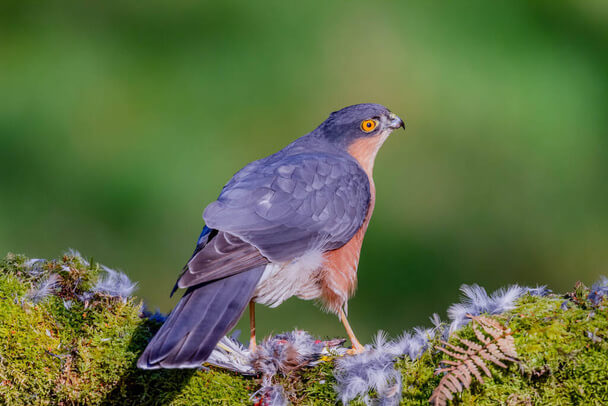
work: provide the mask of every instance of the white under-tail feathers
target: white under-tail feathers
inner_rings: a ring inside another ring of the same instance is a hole
[[[319,250],[314,250],[309,253],[301,257],[296,260],[285,264],[271,263],[267,265],[254,293],[254,300],[259,303],[264,304],[272,308],[279,305],[290,297],[295,296],[307,300],[317,298],[320,294],[320,289],[316,282],[316,274],[323,266],[323,253]]]

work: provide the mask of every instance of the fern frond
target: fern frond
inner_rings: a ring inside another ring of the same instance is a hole
[[[441,362],[449,366],[436,370],[435,374],[445,373],[441,380],[429,399],[429,402],[437,406],[446,405],[448,401],[453,399],[455,393],[459,393],[465,388],[469,388],[474,376],[481,385],[485,383],[481,371],[490,378],[492,375],[487,363],[492,363],[502,368],[507,368],[507,365],[502,361],[517,362],[517,354],[511,330],[495,320],[485,316],[477,316],[467,315],[472,321],[472,328],[479,343],[474,341],[458,337],[458,339],[463,346],[451,344],[445,341],[441,341],[442,346],[435,347],[455,360],[448,359]]]
[[[490,339],[485,336],[477,326],[477,324],[473,323],[472,326],[472,328],[475,334],[477,339],[481,342],[485,344],[486,344],[491,341]]]

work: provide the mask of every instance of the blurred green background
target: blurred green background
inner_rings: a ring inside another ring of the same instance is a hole
[[[478,283],[491,290],[510,283],[545,284],[564,292],[578,279],[591,283],[608,270],[608,2],[589,2],[345,2],[203,2],[197,1],[3,2],[0,8],[0,252],[20,252],[32,257],[56,257],[70,246],[112,267],[120,268],[140,283],[138,293],[150,307],[169,311],[178,299],[167,296],[202,227],[201,210],[216,197],[224,183],[246,163],[271,153],[316,127],[331,111],[357,102],[383,103],[407,120],[407,132],[397,131],[386,143],[376,162],[377,205],[363,248],[357,294],[349,305],[351,324],[365,343],[379,328],[394,334],[428,321],[434,311],[445,317],[446,306],[458,300],[461,283]],[[345,334],[337,320],[309,303],[292,299],[277,309],[257,309],[260,335],[298,327],[326,336]]]

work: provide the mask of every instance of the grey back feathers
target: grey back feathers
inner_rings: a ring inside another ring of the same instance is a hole
[[[347,243],[363,224],[371,197],[368,177],[356,161],[346,153],[328,152],[301,152],[302,146],[311,140],[301,141],[272,156],[250,164],[237,173],[224,188],[218,199],[206,208],[203,216],[208,226],[231,233],[259,249],[262,255],[273,262],[291,261],[314,249],[329,250],[336,249]]]

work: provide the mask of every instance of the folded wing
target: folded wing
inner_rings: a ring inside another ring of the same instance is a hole
[[[257,248],[263,256],[273,262],[290,261],[313,249],[329,250],[336,249],[347,243],[363,224],[370,203],[370,184],[366,174],[354,159],[346,154],[341,155],[315,152],[277,157],[271,156],[263,160],[252,163],[236,174],[224,188],[218,199],[206,208],[203,217],[208,227],[230,233]]]

